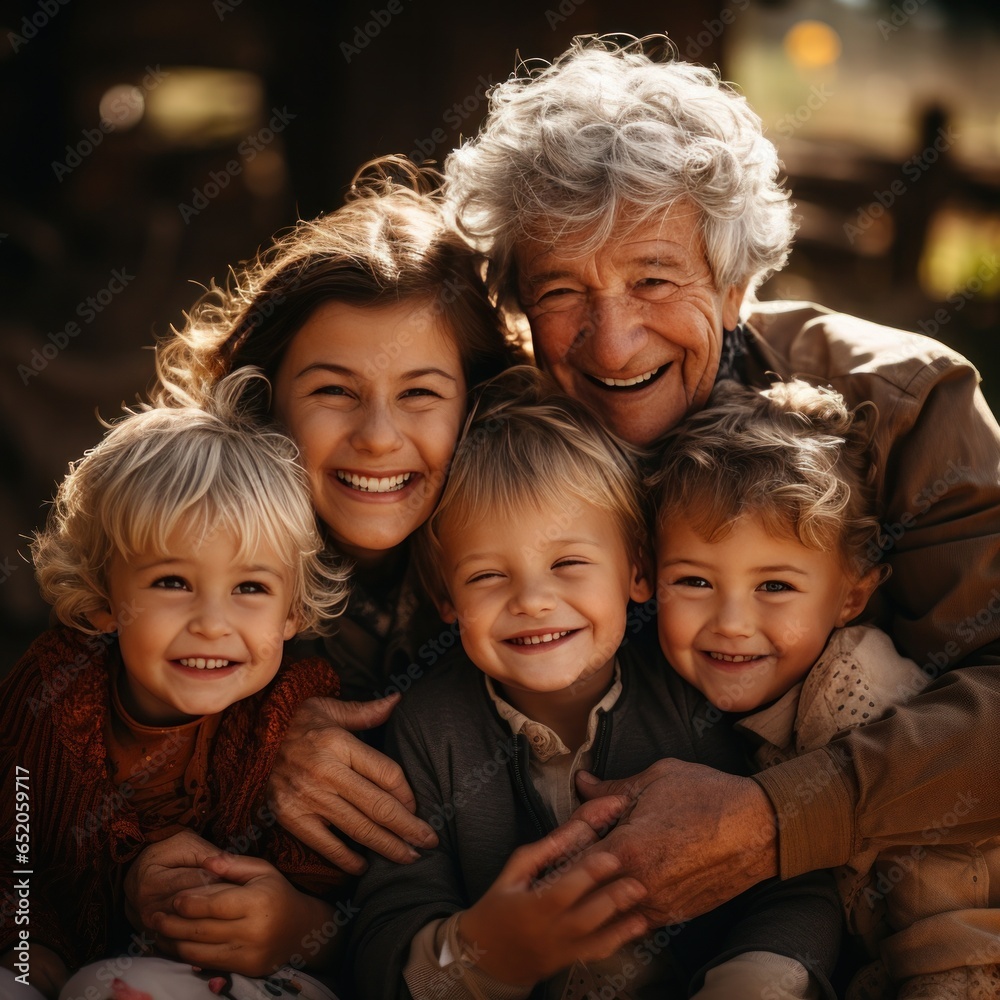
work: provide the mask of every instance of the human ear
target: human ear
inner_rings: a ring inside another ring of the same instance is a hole
[[[448,623],[453,623],[458,621],[458,614],[455,608],[447,598],[442,598],[436,602],[441,619]]]
[[[99,610],[89,613],[88,617],[93,625],[103,633],[115,633],[118,629],[116,618],[109,606]]]
[[[875,566],[854,582],[845,595],[840,611],[835,621],[835,627],[841,628],[860,614],[864,609],[870,597],[882,580],[883,570],[882,566]]]
[[[284,641],[292,639],[300,630],[302,626],[302,621],[300,615],[296,612],[290,612],[284,625],[282,637]]]
[[[734,330],[739,323],[740,313],[747,287],[747,282],[740,284],[730,285],[724,294],[722,317],[724,330]]]
[[[652,597],[653,589],[648,570],[641,561],[633,564],[629,595],[630,599],[637,603],[644,603]]]

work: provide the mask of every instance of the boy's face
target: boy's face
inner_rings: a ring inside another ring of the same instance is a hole
[[[284,641],[296,633],[296,620],[290,613],[293,576],[271,547],[262,543],[250,558],[238,558],[238,540],[226,531],[217,531],[200,541],[179,529],[168,539],[167,553],[142,553],[130,559],[115,555],[109,573],[110,609],[94,617],[95,626],[118,633],[125,674],[120,693],[125,706],[139,723],[171,726],[199,716],[217,713],[268,685],[280,666]]]
[[[831,633],[861,612],[876,583],[875,569],[858,582],[847,575],[837,554],[809,548],[793,537],[768,534],[759,518],[749,515],[739,520],[728,534],[713,542],[707,541],[682,518],[659,526],[656,545],[657,566],[658,630],[662,651],[675,670],[724,711],[749,711],[774,701],[803,679],[822,651]]]
[[[563,509],[530,506],[513,517],[481,517],[461,529],[445,523],[441,533],[443,574],[451,600],[441,607],[446,620],[459,622],[463,646],[474,664],[516,697],[517,692],[555,693],[574,687],[610,668],[625,631],[627,601],[647,599],[650,592],[611,515],[587,503],[568,496]]]

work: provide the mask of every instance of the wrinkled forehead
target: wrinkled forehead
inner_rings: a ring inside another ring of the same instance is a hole
[[[665,256],[683,259],[690,263],[707,262],[702,213],[693,203],[683,199],[654,210],[629,203],[622,203],[595,222],[576,224],[563,219],[543,218],[526,225],[514,245],[514,258],[518,281],[536,279],[538,275],[556,269],[578,270],[596,259],[609,262],[625,262],[630,259]]]

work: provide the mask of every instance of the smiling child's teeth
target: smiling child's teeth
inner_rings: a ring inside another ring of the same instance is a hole
[[[338,470],[336,474],[339,480],[363,492],[376,493],[383,493],[400,490],[409,480],[414,473],[405,473],[382,478],[362,476],[354,473]]]
[[[563,637],[569,634],[570,630],[551,633],[547,633],[540,635],[512,638],[511,642],[522,645],[547,643]]]
[[[709,652],[712,658],[726,662],[740,663],[755,660],[761,658],[762,654],[736,655],[729,655],[716,652]]]
[[[210,670],[229,666],[231,661],[227,659],[215,658],[202,658],[182,658],[179,662],[185,667]]]

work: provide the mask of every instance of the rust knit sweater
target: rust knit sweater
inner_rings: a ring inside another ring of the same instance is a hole
[[[146,844],[127,784],[117,787],[110,778],[104,735],[111,702],[112,669],[118,653],[114,637],[86,635],[63,627],[42,634],[14,668],[2,687],[0,770],[3,774],[0,887],[0,954],[10,949],[26,928],[31,941],[52,948],[73,968],[97,959],[126,942],[114,939],[122,924],[124,872]],[[190,828],[220,848],[266,858],[303,891],[319,894],[345,880],[343,874],[279,827],[264,799],[265,784],[277,749],[300,702],[315,695],[337,695],[340,686],[332,666],[320,659],[292,661],[286,657],[273,681],[263,690],[224,711],[211,751],[207,777],[209,810]],[[23,839],[24,805],[28,805],[29,864],[15,864],[15,828]],[[20,775],[27,798],[15,803],[15,774]],[[31,875],[11,875],[20,868],[30,869]]]

